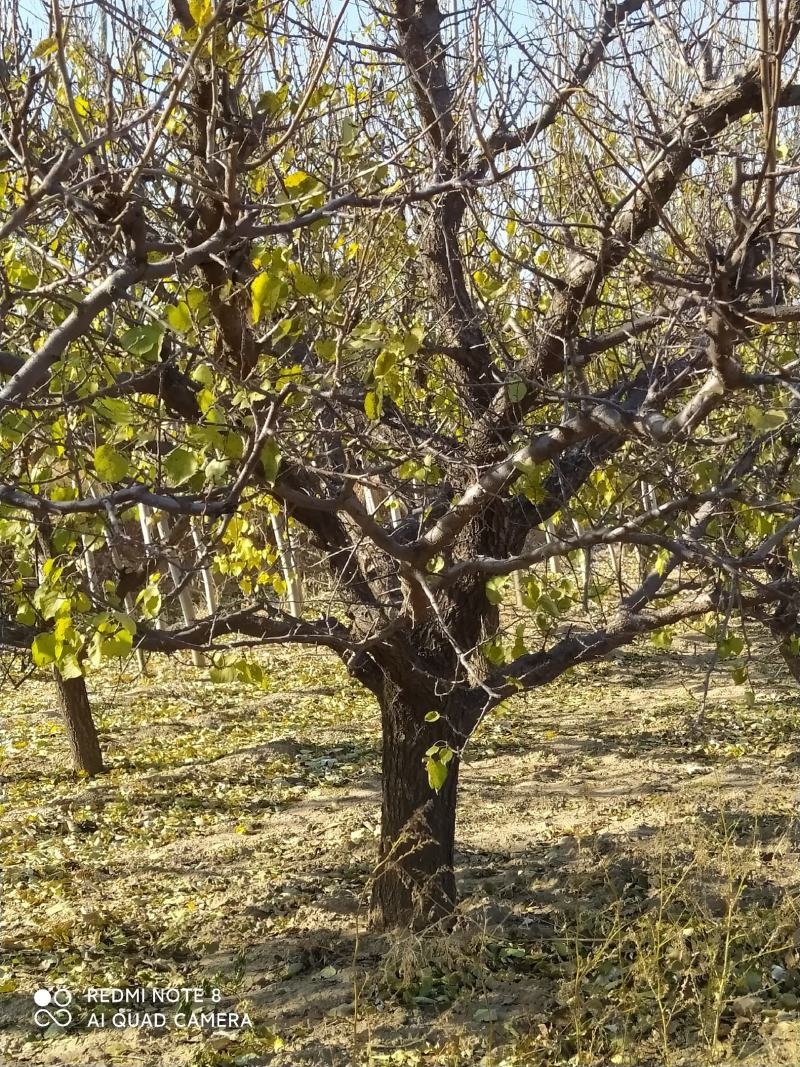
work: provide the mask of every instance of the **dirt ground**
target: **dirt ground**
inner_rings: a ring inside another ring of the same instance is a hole
[[[46,677],[2,694],[6,784],[2,815],[5,879],[0,948],[0,1060],[3,1064],[173,1066],[190,1065],[482,1064],[800,1062],[800,838],[797,833],[799,692],[770,657],[763,658],[753,688],[733,685],[722,666],[709,677],[710,652],[688,643],[670,653],[644,646],[501,708],[483,727],[466,755],[457,835],[460,902],[452,929],[386,938],[364,928],[379,816],[379,742],[374,704],[325,653],[274,652],[264,658],[270,690],[210,684],[204,672],[178,663],[152,664],[149,680],[126,674],[92,681],[92,694],[111,770],[97,781],[77,781],[63,768],[65,742]],[[216,1011],[249,1015],[250,1027],[88,1026],[91,1008],[83,997],[89,987],[201,987],[207,1012],[218,989]],[[41,987],[73,991],[72,1025],[34,1025],[32,992]]]

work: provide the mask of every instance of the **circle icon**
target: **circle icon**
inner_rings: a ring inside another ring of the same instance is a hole
[[[72,994],[68,989],[60,988],[53,992],[52,997],[52,1002],[57,1006],[62,1008],[68,1006],[72,1001]]]
[[[50,1004],[52,999],[51,994],[46,988],[40,988],[34,993],[33,998],[36,1005],[40,1007],[46,1007]]]

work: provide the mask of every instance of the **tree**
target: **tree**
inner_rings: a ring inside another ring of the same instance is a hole
[[[383,733],[382,837],[373,898],[377,922],[421,922],[449,911],[454,900],[453,850],[460,755],[483,719],[505,701],[649,634],[666,641],[676,625],[705,625],[724,657],[735,660],[748,620],[796,625],[797,480],[795,247],[798,212],[793,70],[800,10],[792,0],[772,17],[762,5],[676,7],[626,0],[593,9],[534,6],[526,20],[483,2],[445,13],[436,0],[396,0],[391,9],[344,4],[335,15],[312,3],[175,0],[171,12],[138,18],[100,0],[91,16],[62,12],[54,0],[48,35],[33,45],[25,19],[9,20],[2,90],[6,135],[0,179],[4,300],[0,491],[7,544],[2,642],[18,649],[38,640],[63,672],[140,650],[211,652],[218,678],[260,674],[233,646],[292,641],[331,649],[378,699]],[[228,583],[220,609],[190,623],[167,617],[183,582],[168,593],[160,574],[177,564],[169,545],[152,544],[133,612],[126,611],[113,582],[93,593],[79,564],[89,537],[145,554],[134,534],[138,506],[193,521],[202,559],[180,564],[187,581],[209,562]],[[285,590],[272,529],[274,515],[285,516],[327,587],[296,619],[275,601]],[[637,547],[646,566],[641,581],[587,572],[583,600],[567,574],[581,554],[603,545]],[[51,524],[53,552],[38,583],[30,563],[33,526]],[[506,585],[515,574],[522,613],[507,603]]]

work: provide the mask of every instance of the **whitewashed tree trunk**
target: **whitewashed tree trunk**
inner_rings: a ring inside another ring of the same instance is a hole
[[[658,503],[654,487],[646,481],[642,480],[640,484],[641,497],[643,505],[646,510],[653,510],[658,507]],[[647,557],[646,550],[641,546],[637,546],[636,551],[638,560],[640,579],[645,577],[647,570]]]
[[[94,599],[99,599],[101,591],[97,570],[95,557],[93,549],[89,547],[92,543],[93,539],[91,535],[82,535],[82,543],[84,548],[83,559],[90,591]]]
[[[302,588],[295,564],[294,556],[287,530],[282,515],[270,514],[273,533],[287,590],[287,607],[289,614],[295,617],[300,617],[303,605]]]
[[[618,545],[609,544],[607,547],[612,571],[615,577],[621,595],[623,592],[623,574],[624,546],[620,544]]]
[[[369,515],[374,515],[377,509],[374,494],[370,486],[363,486],[365,507]]]
[[[138,504],[138,512],[143,541],[146,546],[152,545],[153,541],[149,525],[149,521],[150,510],[144,504]],[[160,617],[155,617],[154,624],[156,629],[161,629],[162,625]]]
[[[394,500],[384,500],[383,502],[388,508],[391,526],[395,528],[399,525],[403,517],[401,508]],[[368,486],[363,486],[365,506],[370,515],[374,515],[378,508],[373,490]]]
[[[185,624],[189,626],[196,621],[196,615],[188,583],[181,588],[181,584],[184,580],[185,575],[182,569],[176,563],[168,562],[171,579],[176,589],[180,589],[178,598]],[[170,520],[166,514],[161,514],[157,521],[157,528],[163,543],[168,542],[170,531]],[[197,667],[201,668],[206,666],[206,659],[203,653],[198,650],[192,650],[192,663]]]
[[[515,601],[518,609],[524,609],[525,605],[524,603],[522,585],[519,571],[514,571],[512,575],[513,584],[515,595]]]
[[[201,566],[200,572],[209,616],[215,614],[218,607],[218,599],[211,569],[207,566]],[[202,564],[206,554],[206,548],[196,522],[192,522],[192,536],[198,555],[198,563]]]
[[[585,611],[588,611],[590,598],[592,575],[592,553],[591,548],[585,548],[583,552],[582,598],[582,605]],[[572,520],[573,529],[577,536],[580,536],[582,532],[580,521],[574,518]]]
[[[139,647],[135,651],[135,656],[139,674],[143,677],[147,677],[147,662],[145,654]],[[124,606],[127,614],[133,615],[135,608],[135,602],[133,596],[130,594],[124,598]]]
[[[547,569],[551,574],[558,575],[562,573],[562,561],[560,557],[556,556],[550,556],[547,561]],[[547,543],[550,543],[556,539],[556,535],[555,526],[552,520],[548,520],[545,524],[545,538]]]
[[[141,649],[137,648],[134,653],[139,674],[142,678],[147,676],[147,663],[145,654]],[[113,538],[109,532],[106,532],[105,538],[114,567],[121,570],[119,560],[115,550]],[[135,605],[134,598],[130,594],[124,597],[123,604],[127,614],[132,615],[135,609]],[[97,491],[94,485],[90,487],[90,491],[93,496],[98,496]]]

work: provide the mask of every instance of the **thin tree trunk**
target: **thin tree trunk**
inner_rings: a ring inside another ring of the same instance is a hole
[[[521,610],[525,608],[524,598],[520,574],[520,571],[514,571],[512,575],[516,607]]]
[[[640,481],[640,490],[642,502],[644,509],[648,511],[654,511],[659,506],[654,487],[648,481]],[[650,552],[643,546],[637,546],[637,555],[639,563],[639,575],[640,581],[644,581],[649,569]]]
[[[285,533],[282,517],[271,513],[271,522],[275,541],[287,590],[287,605],[289,614],[297,618],[301,617],[303,604],[302,590],[289,540]]]
[[[54,676],[62,712],[64,716],[74,769],[93,776],[103,772],[103,763],[102,754],[83,677],[64,679],[55,667]]]
[[[208,613],[213,616],[218,608],[218,600],[211,570],[208,566],[202,566],[200,572],[204,590]],[[198,562],[202,564],[206,551],[205,545],[196,524],[192,522],[192,532],[193,540],[198,553]]]
[[[153,540],[149,525],[149,517],[150,511],[146,505],[140,504],[138,506],[139,519],[144,545],[149,546],[153,544]],[[163,626],[159,615],[154,620],[154,624],[155,628],[160,630]]]
[[[137,648],[134,653],[140,676],[145,677],[147,674],[147,667],[145,654],[141,649]],[[119,568],[119,562],[112,537],[108,529],[105,536],[106,543],[110,553],[112,562],[116,568]],[[123,604],[127,614],[132,615],[134,610],[135,605],[133,597],[129,595],[123,598]],[[96,486],[92,485],[90,488],[91,495],[96,497],[100,495]]]
[[[438,792],[430,786],[426,764],[426,749],[449,734],[443,718],[433,723],[425,722],[425,714],[432,709],[419,702],[410,702],[395,689],[385,694],[382,704],[383,749],[382,762],[382,816],[380,858],[373,887],[372,920],[378,927],[411,926],[419,928],[448,914],[453,909],[456,893],[453,865],[458,766],[458,756],[454,754],[447,767],[447,777]]]
[[[190,590],[187,586],[183,586],[178,594],[178,598],[185,624],[189,626],[195,621],[196,616]],[[184,578],[184,573],[176,563],[168,562],[171,578],[176,589],[180,588]],[[170,530],[169,518],[163,513],[158,520],[157,524],[160,536],[164,542],[168,542]],[[197,667],[202,668],[206,666],[206,658],[200,650],[192,650],[192,663]]]
[[[560,557],[556,556],[550,556],[547,561],[547,569],[551,574],[558,575],[562,574],[562,561]],[[546,543],[551,543],[556,537],[555,524],[549,519],[545,524],[545,537]]]
[[[588,611],[589,607],[591,592],[592,570],[592,552],[591,548],[586,548],[582,550],[583,564],[582,589],[582,606],[584,611]],[[573,518],[572,522],[574,531],[579,538],[582,533],[582,527],[579,520]]]
[[[82,541],[84,548],[83,559],[89,587],[92,597],[98,601],[101,591],[98,577],[94,552],[89,546],[92,540],[91,538],[83,534]]]
[[[374,494],[371,487],[364,485],[363,488],[365,507],[369,515],[374,515],[377,509]]]
[[[145,654],[142,649],[137,647],[134,652],[138,668],[139,674],[142,678],[147,676],[147,660]],[[135,601],[133,595],[129,594],[124,599],[123,603],[127,614],[132,616],[135,610]]]
[[[623,576],[624,558],[624,547],[622,544],[616,545],[611,544],[607,545],[612,571],[615,577],[620,596],[624,596]]]

